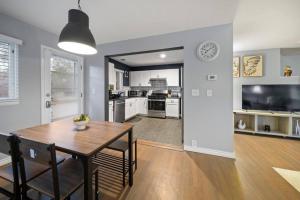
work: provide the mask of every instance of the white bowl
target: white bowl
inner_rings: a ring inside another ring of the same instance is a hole
[[[86,129],[86,127],[89,121],[77,121],[79,122],[74,122],[75,125],[77,130],[82,130]]]

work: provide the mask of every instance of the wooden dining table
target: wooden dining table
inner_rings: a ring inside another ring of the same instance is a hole
[[[90,200],[93,198],[92,179],[92,158],[100,151],[124,135],[128,134],[128,144],[129,176],[129,186],[133,186],[133,169],[131,164],[133,160],[132,143],[132,131],[133,125],[126,123],[116,123],[104,121],[90,121],[86,130],[78,131],[74,125],[72,119],[65,119],[46,124],[20,130],[14,132],[20,137],[44,143],[54,143],[57,150],[69,154],[82,160],[84,172],[84,200]]]

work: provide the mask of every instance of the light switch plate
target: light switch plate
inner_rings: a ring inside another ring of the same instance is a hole
[[[209,97],[213,96],[213,92],[212,89],[207,89],[207,96]]]
[[[199,96],[200,94],[199,89],[192,89],[192,96]]]

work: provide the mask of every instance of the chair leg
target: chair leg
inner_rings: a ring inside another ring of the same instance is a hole
[[[99,189],[98,176],[99,176],[98,169],[97,169],[95,173],[95,199],[98,200],[99,199],[99,195],[98,197],[99,192],[98,187]]]
[[[125,162],[125,152],[122,152],[123,164],[123,184],[124,188],[126,183],[125,182],[126,175],[125,166],[126,165]]]
[[[27,195],[28,188],[26,184],[25,184],[21,186],[21,191],[22,199],[26,199],[25,200],[29,199]]]
[[[135,142],[135,170],[137,170],[137,161],[138,163],[137,159],[138,161],[137,156],[137,139]]]

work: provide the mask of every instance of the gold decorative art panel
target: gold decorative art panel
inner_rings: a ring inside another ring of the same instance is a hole
[[[263,57],[262,55],[258,55],[256,56],[244,56],[243,59],[243,76],[246,77],[256,77],[263,76]]]

